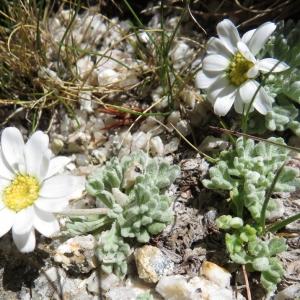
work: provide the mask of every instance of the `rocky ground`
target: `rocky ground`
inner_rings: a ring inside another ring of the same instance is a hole
[[[129,72],[124,75],[110,59],[106,67],[115,72],[108,76],[100,67],[96,77],[91,70],[96,56],[87,54],[77,65],[78,79],[83,84],[81,93],[75,93],[77,86],[74,82],[68,83],[69,73],[59,75],[53,53],[57,50],[48,46],[49,68],[40,68],[35,74],[40,89],[48,89],[42,83],[52,84],[56,90],[62,90],[80,125],[74,119],[65,106],[49,99],[51,105],[42,107],[36,128],[48,132],[50,139],[51,149],[55,155],[71,156],[72,160],[66,167],[65,172],[85,177],[114,156],[121,158],[139,149],[180,166],[182,172],[166,192],[172,200],[172,210],[176,219],[162,233],[150,239],[149,243],[142,245],[132,241],[132,249],[128,259],[129,267],[127,276],[122,281],[114,274],[108,275],[104,273],[94,255],[97,243],[92,235],[80,236],[71,241],[65,235],[48,239],[37,233],[37,246],[34,252],[27,254],[20,254],[13,243],[11,235],[7,234],[0,239],[0,299],[77,299],[151,299],[137,297],[147,291],[156,299],[213,299],[247,299],[245,280],[241,266],[231,261],[225,247],[225,233],[217,228],[215,221],[217,217],[228,212],[227,202],[228,194],[214,192],[205,188],[200,181],[208,176],[209,165],[202,156],[189,146],[179,133],[197,148],[211,155],[217,155],[218,151],[231,147],[227,137],[211,129],[210,126],[219,126],[219,121],[210,109],[186,89],[176,95],[172,114],[168,116],[150,116],[130,127],[136,118],[132,116],[126,119],[123,113],[118,121],[111,115],[99,110],[102,103],[118,105],[124,107],[138,107],[142,110],[149,108],[154,102],[163,97],[162,87],[151,72],[147,80]],[[198,68],[204,54],[203,45],[209,36],[215,35],[216,22],[230,17],[237,25],[249,19],[244,25],[244,29],[274,18],[274,12],[256,17],[257,13],[243,7],[248,5],[247,1],[237,8],[232,0],[222,5],[220,1],[196,2],[190,6],[195,18],[207,32],[207,37],[189,14],[185,17],[171,51],[170,57],[176,71],[188,79],[187,83],[196,94],[192,76]],[[300,296],[300,275],[299,222],[293,222],[282,234],[287,234],[289,249],[279,255],[286,273],[278,287],[277,295],[265,291],[259,283],[259,272],[248,273],[249,282],[252,299],[295,299]],[[101,19],[104,28],[90,34],[91,42],[79,31],[93,11],[81,9],[74,31],[83,48],[90,43],[93,51],[103,52],[121,37],[120,28],[127,33],[131,32],[125,21],[133,18],[123,3],[109,1],[101,6],[101,12],[106,18]],[[32,107],[8,105],[4,102],[0,115],[1,127],[14,126],[20,129],[25,139],[29,136],[34,113]],[[60,1],[55,1],[54,12],[48,19],[49,31],[53,39],[61,40],[61,30],[69,19],[67,7],[60,9]],[[282,210],[283,217],[288,217],[300,211],[299,192],[279,193],[272,195],[283,203]],[[147,68],[136,63],[137,58],[127,42],[122,40],[109,55],[121,60],[133,68]],[[165,28],[170,31],[174,29],[183,6],[180,1],[165,9]],[[150,27],[159,29],[159,9],[148,4],[148,11],[141,13],[141,20]],[[70,208],[95,208],[95,198],[83,192],[83,196],[71,203]],[[168,110],[168,100],[163,98],[153,111],[164,112]],[[295,17],[292,11],[280,11],[280,19]],[[137,12],[145,10],[144,5],[132,2],[132,8]],[[156,257],[159,267],[151,266],[148,257]],[[63,231],[67,217],[58,215]],[[298,168],[299,162],[296,155],[290,163]],[[163,275],[169,276],[167,282],[159,281]],[[83,89],[87,86],[93,86],[93,92]],[[212,136],[212,142],[204,141],[207,136]],[[213,6],[219,6],[219,10],[213,14]],[[96,40],[99,34],[105,35],[101,40]],[[87,1],[86,6],[96,4]],[[206,265],[206,261],[217,265]],[[119,81],[112,81],[117,75]],[[65,245],[64,251],[58,247]],[[113,20],[114,25],[105,19]],[[287,140],[291,133],[286,133]]]

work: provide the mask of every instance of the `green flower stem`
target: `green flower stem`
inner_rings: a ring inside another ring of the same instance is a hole
[[[262,86],[261,83],[260,84],[257,88],[255,93],[254,94],[252,98],[249,106],[245,115],[243,112],[242,123],[242,130],[245,135],[247,132],[247,125],[248,119],[250,112],[250,110],[257,95],[259,90],[261,87]],[[244,140],[245,142],[245,139]]]
[[[236,140],[232,134],[228,131],[227,133],[230,139],[234,146],[236,144]],[[220,123],[223,127],[224,129],[228,130],[227,126],[226,125],[223,121],[220,121]]]
[[[263,234],[265,234],[265,228],[266,214],[267,206],[271,197],[271,195],[273,192],[275,188],[275,186],[283,169],[285,165],[285,163],[284,163],[277,172],[275,177],[269,189],[263,204],[262,209],[260,221],[259,223],[261,228],[263,228]],[[268,231],[270,231],[269,229]]]
[[[56,213],[57,214],[61,215],[74,216],[78,216],[95,215],[99,215],[106,214],[111,210],[107,208],[95,208],[93,209],[66,209],[60,212]]]

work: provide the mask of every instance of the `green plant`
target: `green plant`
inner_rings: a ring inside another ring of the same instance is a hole
[[[283,139],[279,138],[271,138],[267,140],[269,142],[260,142],[255,145],[254,141],[249,139],[244,142],[244,137],[239,137],[236,142],[236,150],[222,151],[215,166],[209,169],[210,179],[204,179],[202,182],[205,187],[212,189],[218,189],[229,190],[231,199],[236,209],[236,213],[238,217],[243,218],[244,214],[244,207],[246,207],[254,220],[259,220],[267,189],[270,188],[275,177],[275,174],[282,165],[289,160],[288,150],[282,147],[279,147],[273,143],[284,144]],[[275,186],[275,191],[293,192],[300,184],[300,180],[297,176],[297,170],[290,167],[284,167],[282,172]],[[267,208],[267,213],[275,207],[271,200]]]
[[[159,233],[169,224],[173,221],[173,215],[169,209],[171,203],[169,198],[163,194],[163,189],[169,186],[176,178],[180,170],[178,166],[170,166],[166,161],[159,164],[157,159],[151,159],[144,152],[140,151],[124,157],[120,161],[115,156],[111,161],[107,162],[105,168],[100,168],[90,175],[87,181],[86,188],[88,192],[96,197],[104,204],[108,207],[109,211],[104,215],[70,216],[70,221],[66,223],[68,231],[63,233],[74,236],[79,234],[92,233],[99,239],[99,247],[96,253],[99,259],[102,263],[102,269],[109,274],[113,269],[119,277],[124,277],[127,271],[126,257],[129,253],[130,247],[125,238],[136,238],[138,242],[143,243],[149,242],[150,236]],[[110,228],[109,232],[102,232]]]
[[[277,28],[264,48],[261,50],[260,57],[271,56],[287,63],[290,67],[290,69],[279,74],[266,74],[261,77],[261,82],[265,89],[275,100],[271,111],[265,116],[258,115],[255,111],[249,115],[248,130],[251,133],[263,133],[267,130],[274,131],[276,130],[283,131],[290,128],[297,136],[300,136],[300,118],[297,106],[300,102],[300,92],[299,94],[300,79],[299,75],[300,57],[299,53],[300,49],[299,39],[300,35],[300,21],[296,24],[291,19],[286,22],[282,21],[277,24]]]
[[[229,191],[233,215],[238,216],[224,215],[217,219],[216,223],[219,228],[230,230],[232,234],[226,233],[226,246],[230,254],[231,259],[236,263],[245,264],[250,271],[262,271],[261,280],[262,285],[269,290],[274,290],[284,272],[282,268],[281,263],[274,255],[287,249],[284,238],[272,238],[269,243],[264,237],[268,231],[275,232],[272,228],[266,228],[265,224],[266,218],[270,212],[277,207],[270,197],[273,191],[282,192],[291,192],[300,187],[300,178],[298,178],[298,170],[284,165],[291,158],[287,155],[289,150],[279,145],[285,145],[282,138],[271,138],[255,145],[254,141],[250,139],[246,140],[241,136],[236,142],[236,150],[222,151],[217,161],[216,166],[210,168],[209,173],[211,179],[204,179],[202,182],[204,186],[210,189],[220,189]],[[281,227],[288,223],[283,220]],[[276,229],[281,228],[278,225]]]
[[[222,229],[233,229],[233,234],[226,233],[225,242],[226,240],[226,246],[232,260],[237,263],[246,265],[248,271],[261,271],[261,282],[265,288],[271,291],[275,290],[276,286],[280,281],[280,277],[285,274],[281,264],[280,260],[273,256],[284,251],[287,249],[286,240],[282,237],[273,237],[268,241],[259,237],[259,233],[261,229],[254,225],[250,225],[242,226],[243,220],[239,218],[234,218],[230,215],[224,215],[216,220],[217,226]]]

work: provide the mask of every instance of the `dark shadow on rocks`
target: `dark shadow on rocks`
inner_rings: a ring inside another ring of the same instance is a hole
[[[0,297],[2,300],[1,294],[8,291],[15,292],[20,292],[24,287],[29,288],[31,287],[33,282],[39,275],[39,270],[45,266],[45,260],[50,257],[48,253],[42,250],[38,249],[30,253],[20,253],[16,248],[13,242],[12,238],[10,234],[6,234],[5,236],[0,239],[0,270],[3,270],[0,279],[2,281],[0,285]]]

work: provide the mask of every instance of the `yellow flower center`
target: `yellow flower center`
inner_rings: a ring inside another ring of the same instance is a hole
[[[18,212],[23,209],[28,208],[26,207],[31,206],[38,197],[39,189],[39,184],[38,180],[34,177],[27,175],[17,175],[15,178],[7,188],[5,188],[3,195],[3,200],[6,207],[13,211]]]
[[[234,57],[229,66],[227,70],[228,77],[231,83],[237,86],[241,85],[243,83],[248,80],[248,78],[247,74],[248,70],[254,66],[254,64],[246,59],[239,53],[234,56]]]

